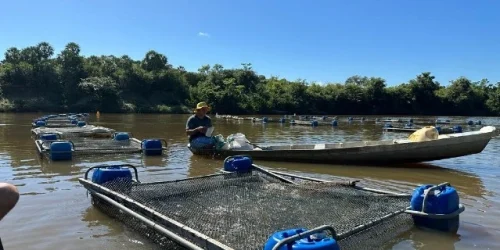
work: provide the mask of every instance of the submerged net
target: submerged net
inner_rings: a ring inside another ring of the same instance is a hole
[[[132,139],[125,141],[117,141],[110,138],[105,139],[83,138],[76,138],[71,140],[74,146],[74,154],[78,155],[91,154],[98,154],[121,153],[136,153],[141,151],[141,142]],[[50,151],[50,141],[45,141],[41,144],[42,150]]]
[[[230,174],[190,179],[172,182],[135,184],[130,191],[120,192],[125,189],[126,183],[114,180],[103,185],[131,198],[141,205],[127,204],[134,211],[147,217],[152,216],[141,207],[144,206],[150,208],[234,249],[261,249],[270,236],[276,231],[302,227],[310,229],[326,224],[334,227],[338,235],[346,235],[359,225],[365,225],[386,215],[406,209],[410,198],[377,194],[336,183],[324,183],[302,182],[298,184],[285,183],[274,177],[255,171],[248,174]],[[379,248],[399,234],[412,227],[411,217],[402,213],[381,223],[340,240],[339,244],[342,249],[374,249]],[[100,204],[98,207],[105,212],[133,227],[157,243],[170,246],[172,242],[135,220],[130,215],[117,212],[116,208]],[[156,222],[168,228],[168,223],[156,217]],[[193,236],[186,234],[189,240],[193,242]]]
[[[81,137],[109,137],[116,131],[106,127],[90,125],[85,125],[87,126],[79,127],[75,126],[71,127],[51,128],[49,127],[44,127],[36,128],[32,129],[32,133],[38,136],[42,134],[52,133],[57,134],[64,138]]]

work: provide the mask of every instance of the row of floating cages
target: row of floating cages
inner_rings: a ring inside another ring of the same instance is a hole
[[[410,123],[405,124],[403,127],[395,127],[390,123],[386,123],[383,127],[383,131],[388,132],[414,132],[423,127],[415,126],[414,124]],[[456,125],[452,127],[448,127],[434,126],[440,135],[441,134],[445,134],[462,133],[463,129],[461,125]]]
[[[442,125],[461,124],[465,124],[470,126],[481,125],[483,124],[480,120],[475,121],[471,120],[469,120],[466,122],[458,121],[454,121],[447,119],[426,120],[422,119],[415,119],[411,118],[406,120],[402,119],[381,119],[377,118],[376,121],[378,123],[397,123],[418,124],[431,124]]]
[[[331,126],[336,127],[339,123],[339,119],[333,118],[329,122],[326,116],[321,117],[307,116],[302,116],[297,119],[289,119],[285,117],[274,119],[266,117],[259,118],[253,117],[248,118],[254,123],[261,123],[265,124],[270,123],[277,123],[284,124],[288,123],[292,125],[317,126]],[[438,119],[433,121],[431,120],[427,120],[415,119],[411,118],[406,120],[404,119],[384,119],[376,118],[375,123],[383,124],[392,123],[422,124],[444,125],[461,124],[465,124],[471,126],[482,125],[482,122],[480,120],[476,121],[469,120],[466,122],[461,122],[448,120]],[[348,117],[346,119],[348,123],[355,122],[355,121],[362,122],[367,120],[363,117],[358,118]]]
[[[35,139],[35,144],[40,155],[45,157],[53,161],[68,161],[73,159],[73,156],[80,156],[102,154],[134,154],[141,153],[147,156],[154,156],[163,155],[163,153],[167,148],[167,142],[163,139],[145,139],[141,141],[135,138],[131,137],[129,133],[125,132],[116,132],[109,138],[92,138],[84,137],[74,138],[70,140],[66,139],[62,139],[60,135],[55,133],[46,133],[38,135],[38,139]]]
[[[70,113],[68,114],[61,114],[55,115],[57,114],[48,115],[37,118],[33,120],[32,125],[34,127],[61,127],[82,126],[86,126],[86,121],[90,115],[87,113]]]
[[[94,206],[159,244],[168,249],[176,249],[179,245],[188,249],[256,249],[273,250],[292,249],[296,250],[357,249],[372,249],[394,243],[394,238],[415,227],[420,227],[455,234],[459,227],[459,216],[465,209],[459,201],[459,196],[455,188],[448,183],[418,186],[411,194],[403,194],[358,186],[358,181],[334,182],[269,170],[255,165],[249,156],[233,156],[225,159],[222,170],[216,174],[169,181],[141,183],[135,165],[103,165],[89,168],[79,181],[89,192]],[[91,171],[93,177],[87,179]]]

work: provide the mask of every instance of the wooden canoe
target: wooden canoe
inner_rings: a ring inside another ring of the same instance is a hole
[[[202,155],[210,155],[216,157],[225,157],[235,155],[246,155],[250,156],[255,160],[320,163],[341,164],[385,165],[393,164],[425,162],[463,156],[480,153],[497,133],[496,128],[492,126],[486,126],[477,131],[468,132],[443,135],[439,135],[438,139],[429,141],[415,142],[405,139],[401,139],[378,141],[366,141],[320,144],[290,145],[281,145],[256,148],[252,150],[221,150],[209,149],[197,150],[187,146],[193,154]]]

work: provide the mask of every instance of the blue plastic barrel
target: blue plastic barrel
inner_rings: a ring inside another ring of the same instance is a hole
[[[466,123],[470,126],[474,125],[474,122],[471,120],[470,120]]]
[[[315,127],[319,125],[319,122],[317,120],[313,120],[312,122],[311,120],[311,126]]]
[[[38,127],[42,127],[46,126],[46,122],[43,120],[38,120],[35,122],[35,126]]]
[[[118,133],[114,133],[113,139],[116,141],[128,141],[130,138],[128,133],[124,132],[116,132]]]
[[[435,127],[438,132],[438,134],[442,134],[441,133],[442,130],[440,126],[435,126]]]
[[[426,201],[426,210],[422,212],[430,214],[451,214],[459,209],[459,197],[455,188],[447,185],[448,186],[443,186],[433,192],[435,193],[429,195]],[[412,215],[415,225],[432,229],[449,232],[457,232],[459,225],[459,216],[448,219],[438,219]],[[434,185],[423,185],[415,189],[412,196],[410,206],[413,211],[422,211],[424,196],[424,191]]]
[[[295,241],[289,245],[282,246],[279,250],[341,250],[336,240],[331,237],[327,237],[323,234],[315,234]],[[264,246],[264,250],[272,250],[275,245],[280,241],[284,239],[307,231],[307,229],[303,228],[295,228],[297,229],[292,229],[281,231],[276,232],[272,235],[270,237]]]
[[[453,127],[453,132],[456,133],[462,133],[462,127],[458,125],[457,125]]]
[[[96,183],[97,184],[101,184],[120,178],[127,181],[132,181],[132,174],[129,168],[125,167],[123,167],[120,165],[113,165],[115,166],[111,166],[104,168],[98,168],[94,170],[92,177],[92,182]]]
[[[53,141],[57,140],[57,135],[55,134],[42,134],[40,137],[41,140],[46,141]]]
[[[251,170],[252,168],[253,161],[251,157],[247,156],[232,156],[225,159],[224,164],[223,166],[225,171],[232,172],[247,172]]]
[[[337,127],[338,125],[338,124],[337,120],[333,120],[332,122],[332,126]]]
[[[86,126],[86,122],[84,121],[78,121],[77,126],[80,127]]]
[[[58,161],[71,160],[72,158],[72,151],[73,147],[71,142],[67,141],[55,141],[50,144],[50,159],[54,161]]]
[[[146,139],[142,141],[142,149],[144,154],[148,156],[162,155],[163,151],[163,146],[161,140],[157,139]]]

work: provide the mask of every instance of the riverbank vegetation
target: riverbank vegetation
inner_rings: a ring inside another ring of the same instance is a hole
[[[395,86],[387,87],[385,79],[378,77],[352,76],[342,83],[317,84],[299,80],[294,81],[275,77],[266,78],[253,70],[251,64],[242,64],[242,68],[226,69],[220,64],[201,66],[197,72],[188,72],[181,66],[173,67],[166,56],[154,51],[147,52],[142,60],[134,60],[127,56],[81,56],[79,44],[70,43],[57,55],[50,44],[42,42],[36,45],[24,48],[9,47],[0,65],[0,111],[25,112],[39,111],[54,112],[94,112],[98,110],[102,112],[179,113],[189,113],[197,102],[206,101],[213,107],[213,111],[222,114],[263,114],[278,113],[359,115],[500,115],[500,83],[491,83],[487,80],[473,81],[464,77],[456,78],[446,87],[437,82],[431,73],[425,72],[406,82]]]

